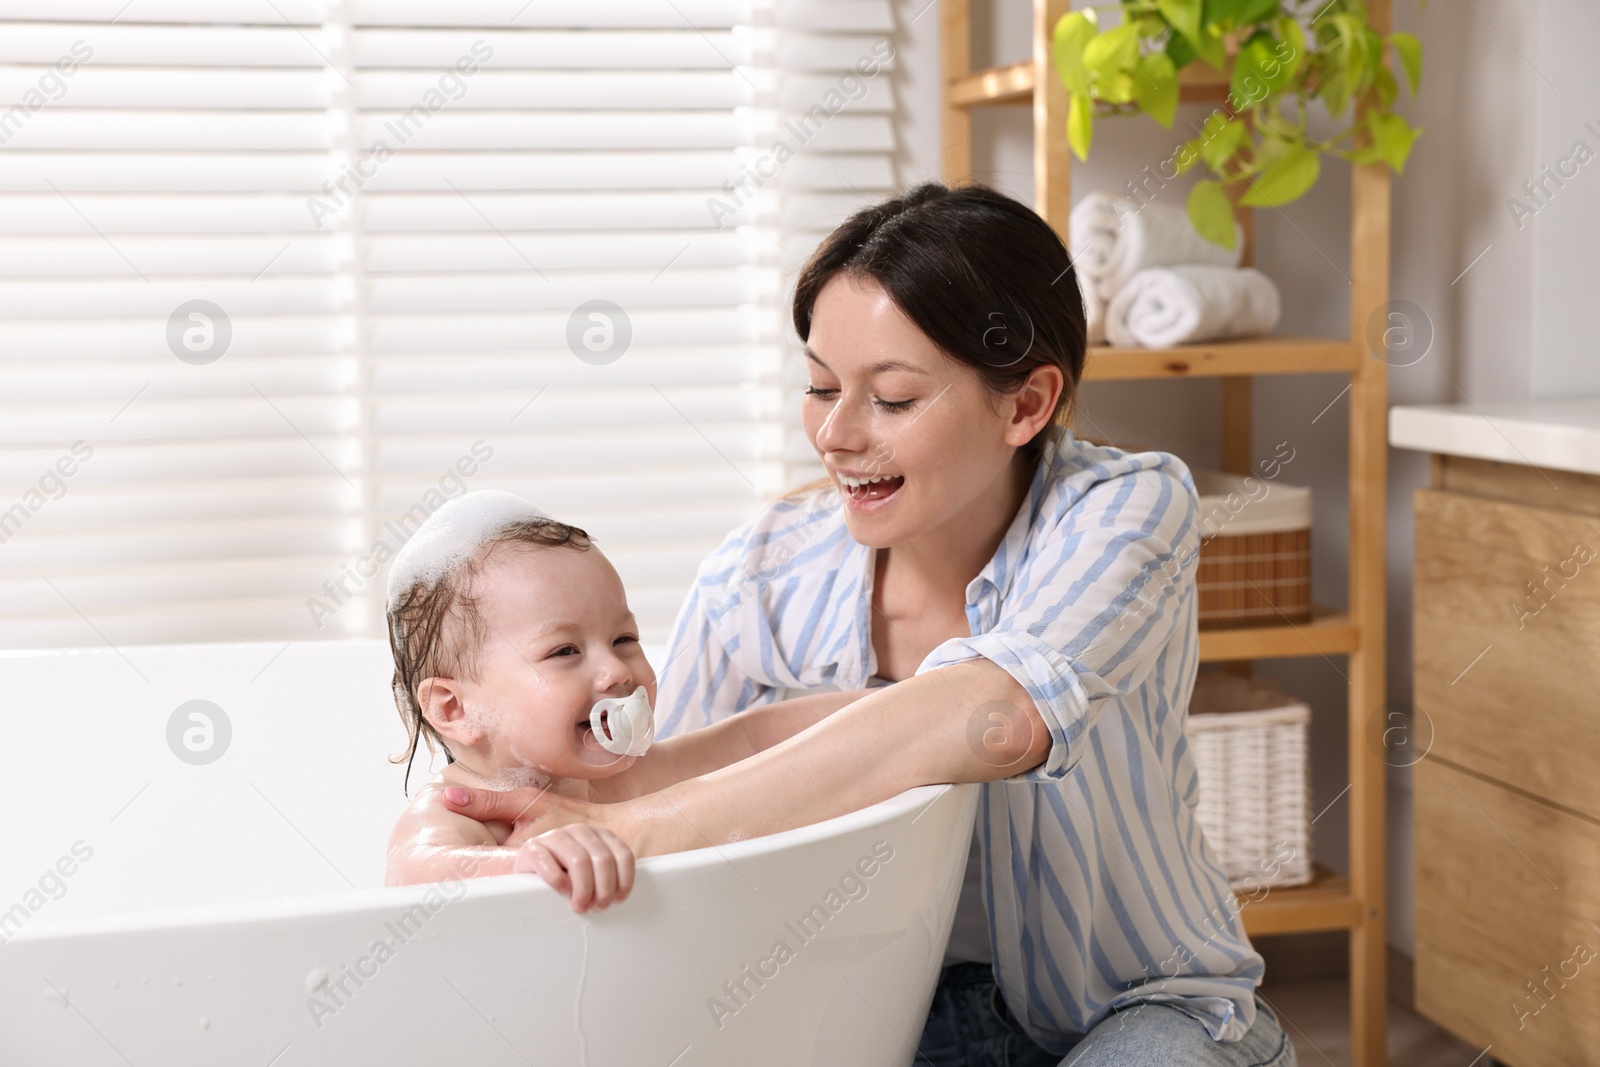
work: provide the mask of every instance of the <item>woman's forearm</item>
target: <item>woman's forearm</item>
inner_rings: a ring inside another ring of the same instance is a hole
[[[935,670],[869,693],[797,734],[745,760],[631,801],[631,824],[624,832],[639,856],[673,852],[778,832],[865,808],[917,785],[994,780],[1016,774],[1040,763],[1049,751],[1049,736],[1026,690],[1001,668],[986,660],[976,660]]]
[[[617,779],[627,778],[616,792],[631,799],[716,770],[752,756],[795,735],[849,703],[866,695],[870,690],[813,693],[745,710],[705,727],[657,742],[649,754]]]

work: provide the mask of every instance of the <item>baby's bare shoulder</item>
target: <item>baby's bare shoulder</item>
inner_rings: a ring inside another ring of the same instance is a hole
[[[472,845],[497,845],[502,843],[489,826],[453,811],[444,803],[443,790],[448,783],[438,781],[425,784],[412,798],[394,826],[390,841],[390,847],[426,847]]]

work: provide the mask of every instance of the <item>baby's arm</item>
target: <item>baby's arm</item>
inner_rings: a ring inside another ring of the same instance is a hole
[[[814,725],[841,708],[872,691],[860,690],[811,694],[742,711],[701,729],[656,742],[633,766],[613,779],[614,784],[626,786],[624,799],[646,794],[685,780],[703,775],[761,752]]]
[[[573,911],[582,913],[592,907],[605,908],[628,897],[634,880],[633,853],[611,830],[580,823],[555,828],[515,846],[501,844],[506,835],[495,832],[502,824],[485,824],[453,812],[443,803],[441,782],[425,786],[397,823],[390,838],[386,885],[436,882],[509,873],[532,873],[569,898]]]

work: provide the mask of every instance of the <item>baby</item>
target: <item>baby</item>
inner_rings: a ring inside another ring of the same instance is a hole
[[[864,694],[860,691],[814,694],[749,710],[702,730],[652,743],[656,677],[644,655],[618,574],[584,530],[553,520],[510,492],[474,491],[447,502],[429,517],[394,558],[388,578],[387,622],[394,663],[393,693],[408,734],[407,770],[420,742],[443,746],[449,765],[418,792],[392,830],[385,883],[394,885],[520,872],[535,873],[568,897],[575,912],[625,899],[634,880],[632,851],[610,831],[581,823],[515,841],[509,823],[481,823],[448,809],[443,792],[450,787],[505,789],[528,785],[586,801],[608,803],[637,797],[733,763],[781,742]]]

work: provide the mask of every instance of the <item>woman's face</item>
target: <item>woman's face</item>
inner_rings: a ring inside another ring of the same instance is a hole
[[[963,519],[970,521],[993,499],[996,508],[1012,491],[1008,471],[1016,449],[1028,441],[1050,415],[1019,413],[1017,399],[993,397],[976,370],[949,358],[909,320],[876,281],[840,273],[823,286],[815,303],[806,353],[809,386],[803,404],[803,426],[843,498],[848,530],[857,542],[881,549]],[[1023,406],[1040,402],[1025,391]]]

